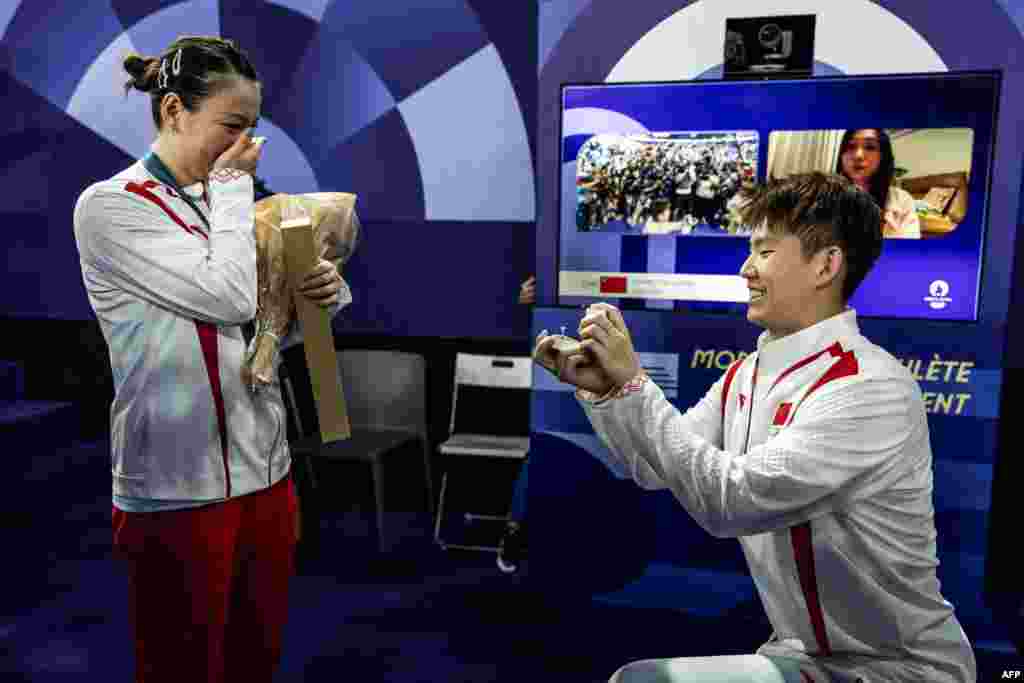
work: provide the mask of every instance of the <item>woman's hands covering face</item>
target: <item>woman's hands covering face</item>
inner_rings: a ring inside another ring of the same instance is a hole
[[[250,131],[244,131],[226,151],[222,153],[214,163],[213,170],[224,168],[243,171],[251,174],[255,172],[260,158],[265,138],[261,137],[253,138]]]

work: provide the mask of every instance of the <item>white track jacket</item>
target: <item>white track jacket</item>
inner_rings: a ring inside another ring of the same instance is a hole
[[[681,415],[652,381],[639,391],[596,404],[577,394],[596,432],[644,489],[668,488],[698,524],[717,537],[738,537],[774,633],[760,653],[812,660],[841,681],[960,683],[976,681],[975,656],[950,604],[940,594],[932,497],[932,457],[923,398],[910,373],[889,354],[860,335],[853,309],[774,342],[762,333],[756,353],[734,364],[697,404]]]
[[[237,497],[271,486],[286,476],[290,468],[284,407],[277,383],[252,394],[243,384],[241,373],[246,347],[240,326],[254,318],[257,306],[257,282],[253,182],[248,174],[223,182],[210,179],[207,199],[193,200],[207,217],[210,228],[174,189],[159,181],[140,161],[111,179],[89,186],[79,198],[73,218],[85,287],[109,347],[116,393],[111,409],[111,428],[114,496],[168,502],[159,509]]]

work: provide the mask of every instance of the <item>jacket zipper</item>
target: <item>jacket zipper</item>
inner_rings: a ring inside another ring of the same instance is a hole
[[[748,415],[748,420],[745,439],[742,454],[746,455],[748,448],[754,409],[754,404],[756,389],[756,385],[758,373],[759,357],[755,362],[751,390]]]

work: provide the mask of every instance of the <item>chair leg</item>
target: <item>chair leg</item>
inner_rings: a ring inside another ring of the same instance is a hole
[[[319,552],[320,530],[319,531],[320,517],[317,502],[318,493],[311,485],[313,464],[312,459],[306,457],[294,462],[304,462],[305,466],[297,466],[294,473],[297,502],[296,527],[297,551],[297,571],[304,572],[307,566]]]
[[[484,545],[453,542],[447,542],[442,539],[440,533],[444,517],[445,495],[447,490],[448,476],[447,467],[442,475],[440,494],[438,502],[438,510],[434,525],[434,540],[442,549],[447,550],[452,548],[465,550],[500,553],[500,545]],[[506,522],[510,519],[508,515],[495,515],[465,512],[461,514],[467,523],[479,520],[490,522]]]
[[[424,457],[424,468],[426,484],[426,488],[428,507],[428,512],[431,518],[434,518],[435,504],[433,493],[433,486],[431,456],[430,450],[427,441],[422,442]]]
[[[385,522],[385,516],[386,503],[384,495],[384,473],[382,464],[379,459],[372,466],[373,485],[374,491],[376,520],[377,524],[378,548],[380,552],[385,553],[390,550],[391,544],[387,537],[387,525]]]
[[[429,545],[431,524],[433,520],[431,487],[428,480],[429,474],[426,462],[419,460],[418,454],[422,452],[421,447],[412,440],[378,457],[372,464],[374,501],[378,532],[378,544],[382,553],[391,553],[397,551],[404,555],[419,545]]]
[[[443,518],[444,510],[444,500],[447,484],[447,472],[444,472],[442,476],[441,488],[439,497],[438,506],[435,523],[434,536],[435,542],[444,549],[448,546],[440,539],[440,530]]]

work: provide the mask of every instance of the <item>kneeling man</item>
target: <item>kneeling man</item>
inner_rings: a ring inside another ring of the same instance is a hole
[[[855,313],[846,304],[882,251],[881,215],[872,197],[839,176],[806,173],[747,191],[742,221],[753,228],[750,254],[740,270],[750,289],[749,320],[764,328],[753,354],[733,364],[698,403],[681,414],[643,372],[621,313],[609,304],[594,304],[580,323],[581,345],[575,348],[563,338],[539,337],[534,358],[564,381],[578,387],[577,396],[598,435],[644,489],[669,489],[697,523],[714,536],[738,538],[775,634],[754,655],[648,660],[629,663],[614,674],[612,683],[740,681],[782,683],[881,681],[975,682],[976,670],[973,652],[949,602],[940,595],[932,498],[932,458],[924,404],[918,384],[895,358],[860,334]]]

